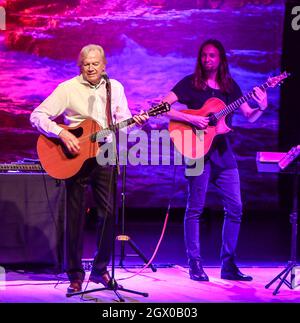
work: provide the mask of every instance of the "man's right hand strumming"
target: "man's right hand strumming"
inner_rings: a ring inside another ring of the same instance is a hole
[[[75,155],[79,154],[80,150],[80,146],[78,138],[71,133],[67,130],[63,129],[59,134],[60,139],[61,139],[69,151],[71,153]]]
[[[198,128],[202,130],[206,129],[209,123],[209,117],[197,116],[192,115],[188,115],[188,122],[194,125]]]

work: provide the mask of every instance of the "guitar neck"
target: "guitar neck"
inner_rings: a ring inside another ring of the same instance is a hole
[[[131,125],[134,124],[135,124],[135,120],[133,118],[129,118],[129,119],[123,121],[117,124],[113,125],[112,125],[107,129],[106,129],[102,131],[107,131],[109,134],[111,131],[116,132],[121,129]]]
[[[127,127],[131,125],[136,123],[136,122],[132,116],[131,118],[130,118],[119,123],[118,124],[112,125],[105,129],[100,130],[99,132],[93,133],[90,137],[91,141],[93,142],[97,141],[97,137],[100,138],[107,137],[112,132],[116,133],[119,130],[125,127]],[[171,105],[166,102],[162,102],[161,104],[154,106],[150,109],[147,112],[148,117],[156,116],[169,111],[170,110],[170,106]]]
[[[102,138],[108,136],[112,132],[116,133],[119,130],[126,127],[131,125],[135,123],[135,121],[133,118],[129,118],[129,119],[123,121],[117,124],[109,126],[108,128],[104,129],[92,134],[90,137],[91,141],[94,142],[97,140],[97,137],[101,137]]]
[[[218,119],[219,119],[229,114],[239,108],[241,104],[245,103],[253,97],[254,90],[252,90],[245,95],[241,97],[235,101],[226,106],[221,110],[217,113],[215,113],[215,117]],[[264,90],[269,87],[269,86],[268,82],[266,82],[258,87],[263,90]]]

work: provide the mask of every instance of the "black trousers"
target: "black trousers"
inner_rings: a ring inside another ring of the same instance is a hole
[[[85,163],[78,174],[66,180],[67,202],[65,229],[65,269],[70,280],[79,279],[83,280],[85,275],[82,264],[85,217],[85,188],[90,184],[92,190],[94,199],[97,209],[97,233],[96,250],[92,270],[100,274],[106,271],[111,258],[112,245],[114,237],[113,236],[115,222],[116,176],[116,171],[115,166],[101,166],[97,164],[96,159],[88,159]]]

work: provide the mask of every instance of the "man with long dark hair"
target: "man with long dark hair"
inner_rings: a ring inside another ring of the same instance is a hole
[[[203,213],[208,184],[210,180],[221,193],[225,213],[222,234],[221,260],[222,264],[221,275],[222,279],[250,281],[252,277],[242,273],[237,266],[235,261],[237,244],[242,214],[242,207],[239,175],[236,160],[230,145],[228,134],[219,134],[214,140],[208,152],[205,156],[203,172],[197,176],[186,176],[188,181],[188,198],[184,221],[184,229],[185,243],[189,266],[189,272],[191,280],[204,281],[210,280],[202,268],[202,260],[200,250],[200,220]],[[230,75],[225,50],[222,44],[218,40],[210,39],[202,44],[199,50],[196,66],[194,73],[185,77],[177,83],[163,101],[172,104],[177,101],[185,105],[190,109],[200,109],[209,98],[215,97],[223,101],[227,105],[233,102],[242,96],[241,89]],[[265,91],[255,86],[253,96],[258,104],[258,108],[251,108],[246,102],[241,104],[239,108],[250,122],[256,121],[267,107],[267,96]],[[208,115],[203,116],[185,113],[172,109],[168,114],[170,119],[190,124],[201,130],[205,131],[212,121]],[[231,124],[232,113],[227,116],[227,124]]]

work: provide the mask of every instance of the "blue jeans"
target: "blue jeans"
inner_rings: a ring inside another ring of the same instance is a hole
[[[203,173],[198,176],[191,176],[187,177],[188,183],[188,195],[187,206],[184,219],[184,234],[186,251],[189,259],[201,260],[200,241],[200,220],[203,212],[208,185],[211,181],[217,188],[220,191],[225,212],[222,233],[222,244],[220,257],[223,263],[234,262],[242,214],[242,206],[240,190],[240,183],[238,169],[223,169],[208,161],[205,164]]]

